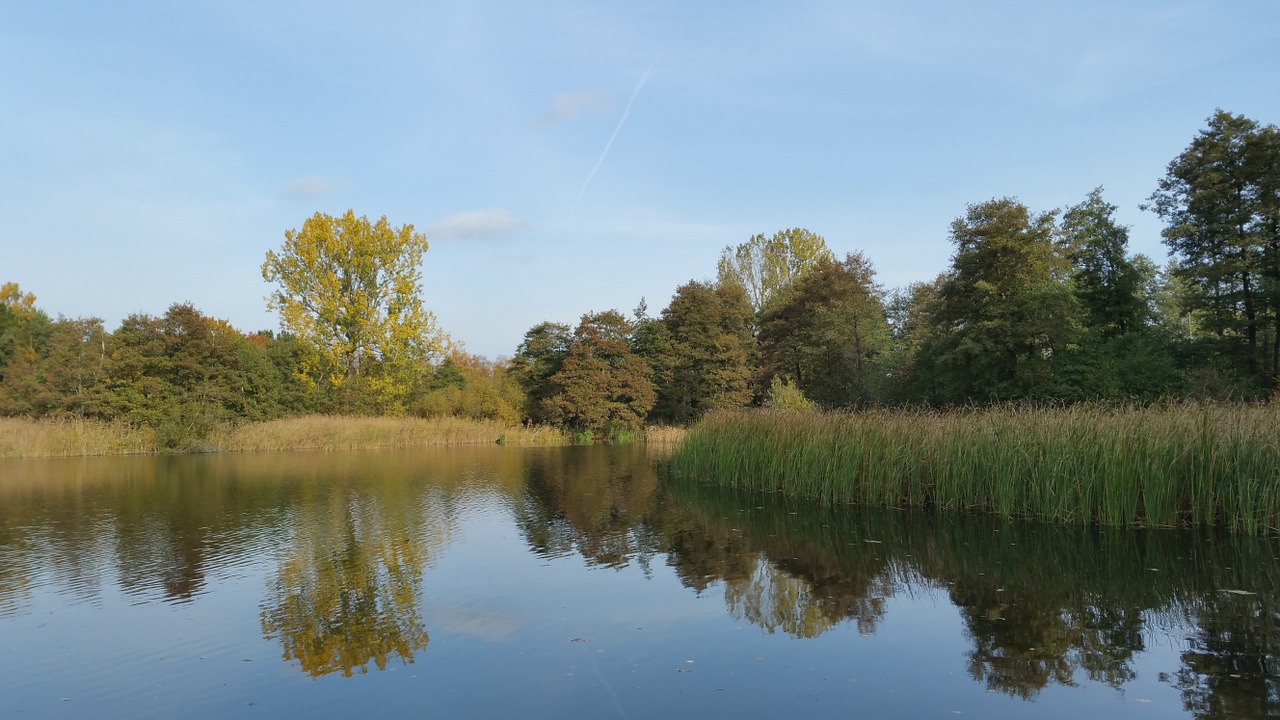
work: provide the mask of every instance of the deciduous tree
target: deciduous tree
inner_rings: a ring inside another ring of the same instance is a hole
[[[890,331],[886,317],[882,290],[875,280],[872,266],[861,253],[850,253],[841,262],[821,258],[810,270],[782,292],[762,317],[760,337],[762,365],[767,377],[791,378],[808,399],[826,407],[853,407],[867,405],[874,401],[883,377],[884,363],[890,344]]]
[[[550,380],[561,368],[573,340],[573,334],[568,326],[560,323],[542,322],[527,331],[510,364],[512,375],[525,394],[525,414],[531,420],[538,423],[547,422],[545,401],[554,393]]]
[[[437,329],[434,317],[422,304],[420,263],[428,247],[426,238],[410,225],[392,227],[384,216],[374,223],[349,211],[339,218],[316,212],[299,230],[288,230],[280,252],[268,251],[262,270],[264,279],[279,286],[270,297],[269,307],[279,311],[283,328],[307,342],[313,349],[305,368],[306,375],[335,389],[341,410],[400,412],[417,376],[429,369],[427,362],[446,348],[448,339]]]
[[[753,235],[746,243],[724,248],[718,262],[718,278],[721,283],[733,282],[743,287],[753,310],[758,314],[763,311],[775,293],[806,271],[821,259],[834,259],[822,237],[806,229],[793,228],[778,232],[767,238],[762,234]]]
[[[631,326],[619,312],[611,311],[584,315],[574,334],[573,341],[558,371],[550,379],[551,394],[543,403],[545,414],[549,421],[578,432],[589,432],[597,437],[606,437],[620,430],[633,430],[639,428],[656,399],[650,376],[650,369],[643,359],[633,352],[630,345]]]
[[[1007,197],[969,206],[965,216],[952,222],[951,238],[956,248],[948,278],[941,287],[935,333],[919,351],[936,377],[934,400],[949,403],[982,402],[1033,397],[1050,384],[1056,357],[1065,351],[1078,331],[1078,304],[1065,281],[1069,266],[1062,249],[1054,243],[1054,213],[1033,213],[1017,200]]]
[[[1225,354],[1236,357],[1245,372],[1260,385],[1275,384],[1280,363],[1280,133],[1274,125],[1262,126],[1250,119],[1218,110],[1188,148],[1170,163],[1149,205],[1166,223],[1163,240],[1177,260],[1177,273],[1194,284],[1193,307],[1203,310],[1203,322]]]
[[[1144,278],[1139,268],[1127,254],[1128,229],[1114,221],[1116,206],[1105,201],[1100,187],[1090,192],[1084,201],[1068,209],[1063,216],[1061,227],[1069,257],[1073,264],[1072,277],[1075,292],[1083,310],[1085,325],[1107,337],[1124,334],[1145,324],[1150,316],[1149,302],[1144,293]]]
[[[671,302],[662,313],[659,330],[655,327],[647,337],[647,344],[658,346],[649,362],[662,368],[654,414],[656,418],[666,422],[690,423],[709,410],[748,405],[752,399],[756,343],[751,331],[752,312],[742,287],[735,283],[716,283],[690,282],[678,288]]]

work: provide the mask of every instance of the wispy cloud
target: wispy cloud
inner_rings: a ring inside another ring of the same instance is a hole
[[[348,180],[312,175],[305,175],[293,179],[285,183],[282,188],[282,192],[285,196],[296,199],[312,199],[324,196],[353,187],[354,183]]]
[[[552,102],[552,107],[535,122],[535,127],[545,127],[561,123],[575,118],[585,111],[607,114],[614,111],[612,104],[598,96],[586,91],[557,94]]]
[[[655,56],[638,80],[632,91],[618,124],[606,144],[602,152],[583,183],[570,211],[570,216],[574,214],[589,184],[600,167],[631,112],[632,107],[640,91],[648,80],[657,58]]]
[[[485,210],[458,213],[442,219],[428,228],[428,237],[432,239],[486,240],[514,233],[532,227],[528,221],[514,216],[506,209],[494,208]]]

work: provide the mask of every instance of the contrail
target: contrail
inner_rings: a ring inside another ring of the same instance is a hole
[[[583,183],[571,209],[570,216],[574,214],[589,184],[598,170],[627,119],[638,94],[648,79],[656,59],[656,55],[639,79],[632,92],[617,126],[608,140],[602,152]]]

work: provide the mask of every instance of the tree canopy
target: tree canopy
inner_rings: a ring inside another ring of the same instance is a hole
[[[162,447],[195,447],[217,425],[313,412],[396,413],[536,423],[602,436],[650,422],[687,424],[713,409],[760,404],[856,408],[879,404],[950,406],[1012,401],[1152,401],[1170,396],[1262,400],[1280,388],[1280,128],[1219,110],[1168,165],[1146,207],[1165,221],[1162,236],[1171,256],[1164,268],[1129,250],[1129,233],[1100,187],[1063,211],[1034,211],[1012,196],[971,204],[950,225],[950,265],[933,279],[884,292],[867,257],[852,251],[839,261],[823,238],[801,227],[757,236],[721,252],[714,279],[681,284],[659,316],[650,317],[643,299],[633,324],[615,310],[584,315],[577,327],[546,320],[527,331],[511,359],[474,357],[447,339],[424,306],[421,267],[428,241],[411,226],[317,212],[265,257],[261,275],[275,286],[268,303],[280,313],[281,332],[243,333],[187,303],[176,303],[160,316],[137,312],[109,333],[98,318],[50,318],[16,282],[0,284],[0,415],[118,420],[152,428]]]
[[[875,282],[873,266],[861,253],[849,253],[842,262],[827,258],[819,259],[810,270],[781,293],[762,317],[760,339],[764,376],[791,379],[807,398],[825,407],[855,407],[868,405],[876,400],[884,369],[881,358],[889,349],[890,334],[883,301],[883,289]]]
[[[723,249],[717,265],[718,280],[722,283],[733,282],[743,287],[752,308],[756,313],[762,312],[775,294],[793,280],[801,275],[820,260],[834,258],[823,237],[803,228],[793,228],[774,233],[770,238],[760,234],[754,235],[745,243]]]
[[[316,212],[299,230],[288,230],[280,252],[269,251],[262,266],[263,279],[278,285],[268,304],[280,314],[282,328],[307,343],[312,352],[306,359],[304,374],[316,382],[326,383],[334,390],[340,410],[401,412],[409,389],[427,361],[445,351],[448,339],[437,329],[434,316],[423,308],[420,265],[428,247],[427,239],[410,225],[392,227],[384,216],[374,223],[349,211],[339,218]]]
[[[660,347],[647,347],[645,356],[661,377],[653,418],[664,422],[689,423],[712,409],[746,406],[752,399],[756,342],[751,332],[752,312],[743,289],[735,283],[709,283],[692,281],[678,288],[651,337],[664,339]]]
[[[1054,213],[1034,213],[1014,198],[1005,197],[969,206],[965,215],[951,223],[951,239],[955,246],[951,269],[939,290],[940,300],[933,320],[934,332],[921,350],[938,380],[936,400],[958,403],[1033,398],[1052,376],[1054,363],[1077,332],[1077,305],[1065,279],[1069,266],[1061,247],[1055,243]]]
[[[1280,131],[1273,125],[1262,126],[1251,119],[1218,110],[1208,120],[1208,124],[1182,153],[1170,163],[1149,205],[1167,224],[1161,235],[1177,262],[1174,272],[1194,285],[1195,291],[1187,296],[1192,310],[1201,310],[1203,326],[1231,358],[1261,386],[1275,387],[1280,369]]]
[[[590,433],[597,437],[607,437],[621,430],[634,430],[640,427],[656,399],[647,363],[632,351],[630,344],[631,326],[619,312],[612,310],[584,315],[574,333],[572,342],[557,372],[549,380],[551,393],[543,402],[543,412],[550,422],[578,432]]]

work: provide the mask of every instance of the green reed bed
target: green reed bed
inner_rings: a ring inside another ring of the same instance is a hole
[[[669,461],[675,474],[744,489],[778,492],[827,502],[993,513],[1004,517],[1034,517],[1062,522],[1152,526],[1219,525],[1247,533],[1275,532],[1280,524],[1280,404],[1261,405],[1177,405],[1149,408],[1072,407],[1068,408],[1010,408],[946,412],[880,410],[855,413],[822,413],[764,410],[710,414],[690,430]]]

